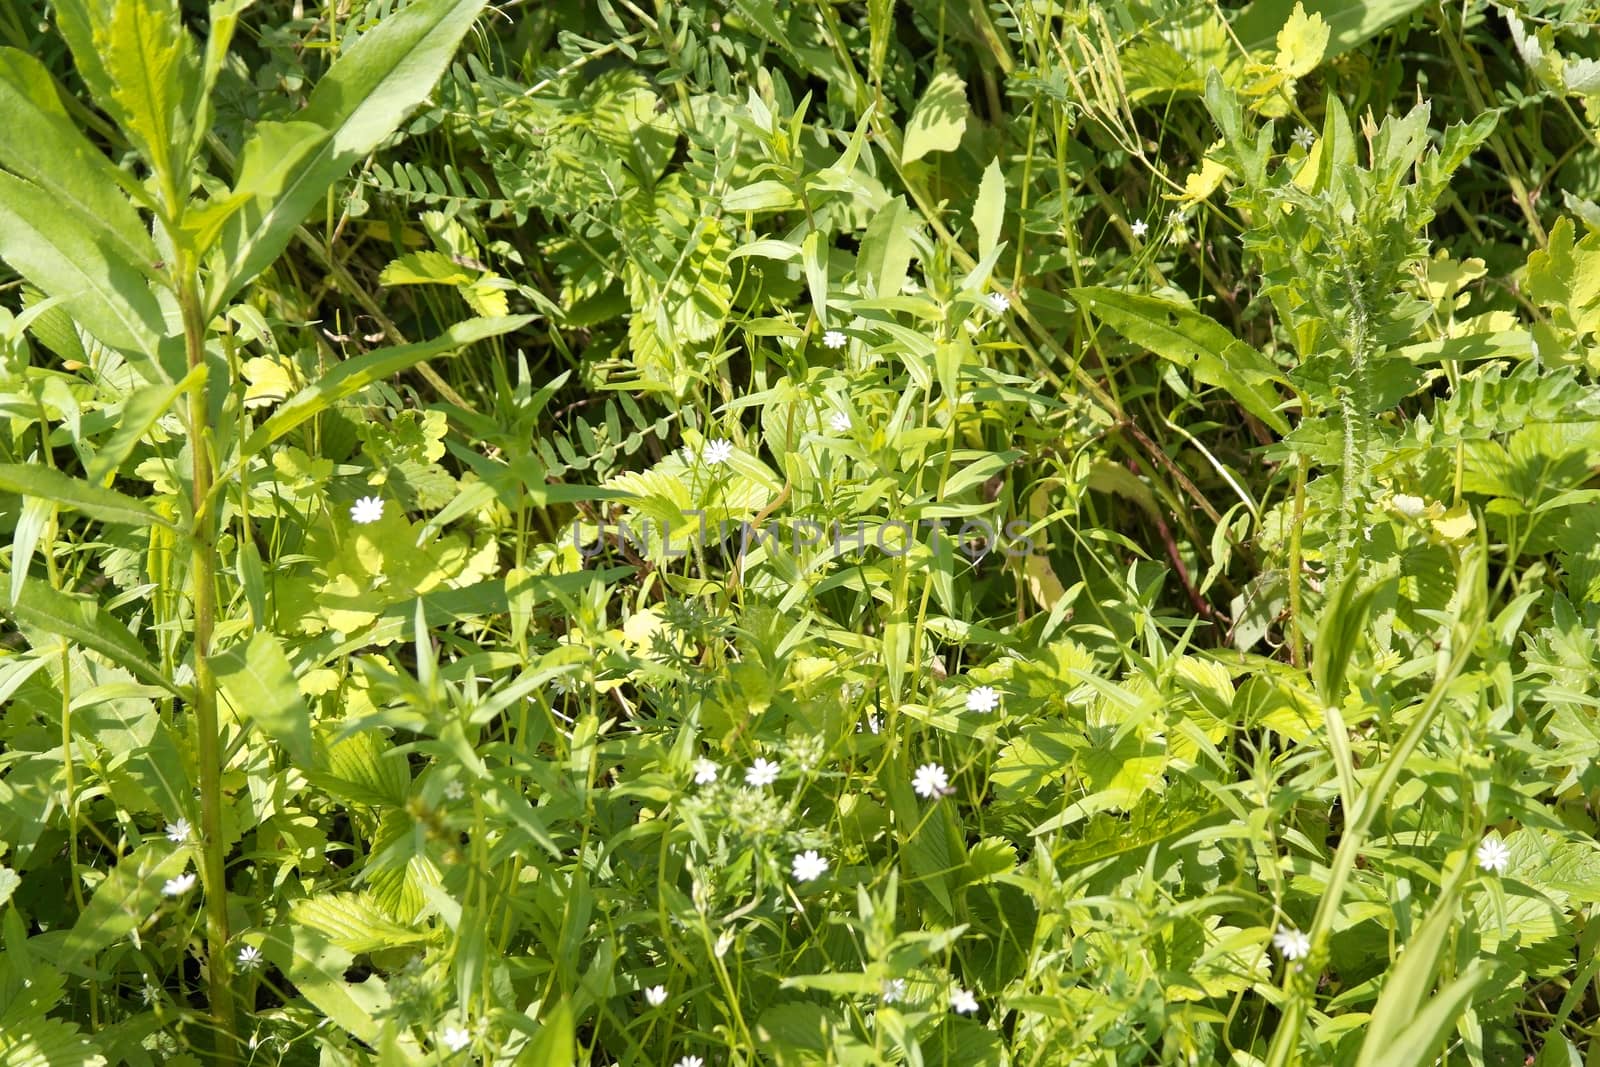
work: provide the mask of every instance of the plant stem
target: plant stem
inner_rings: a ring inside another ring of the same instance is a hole
[[[206,380],[200,375],[189,396],[189,437],[192,465],[191,579],[193,591],[193,622],[194,708],[197,718],[201,803],[202,874],[206,904],[208,997],[216,1031],[216,1050],[219,1063],[235,1063],[237,1044],[235,1015],[227,955],[229,928],[222,819],[221,757],[215,680],[209,662],[215,618],[216,553],[210,497],[213,475]],[[203,364],[205,320],[197,271],[194,262],[183,262],[180,271],[179,300],[183,318],[187,363],[191,371]]]

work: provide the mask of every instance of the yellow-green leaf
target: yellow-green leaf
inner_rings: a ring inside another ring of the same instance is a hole
[[[1278,53],[1275,62],[1276,67],[1291,78],[1298,78],[1310,73],[1321,62],[1329,41],[1330,27],[1320,14],[1307,16],[1303,4],[1297,3],[1287,22],[1277,36]]]
[[[966,128],[968,107],[965,84],[960,77],[945,70],[934,77],[915,109],[905,129],[901,157],[902,163],[910,163],[932,152],[954,151],[959,145]]]

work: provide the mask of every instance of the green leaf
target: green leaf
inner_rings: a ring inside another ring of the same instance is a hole
[[[192,121],[188,108],[197,98],[197,72],[192,40],[183,25],[177,0],[118,0],[109,7],[109,21],[94,25],[94,39],[110,84],[113,115],[150,164],[164,193],[179,197],[186,196]]]
[[[1329,40],[1330,32],[1327,22],[1319,15],[1307,15],[1301,2],[1297,2],[1293,11],[1276,37],[1277,51],[1275,66],[1290,78],[1300,78],[1312,72],[1322,59]]]
[[[149,381],[172,381],[154,357],[166,332],[164,316],[139,267],[116,253],[103,228],[60,210],[53,192],[0,171],[0,257],[47,295],[56,297],[84,329],[134,362]]]
[[[176,525],[151,510],[141,501],[118,492],[72,477],[52,468],[22,464],[0,464],[0,491],[49,500],[60,507],[80,511],[100,521],[123,525],[146,526],[156,525],[176,530]]]
[[[1329,36],[1322,60],[1333,59],[1370,39],[1392,23],[1408,15],[1422,5],[1422,0],[1303,0],[1255,0],[1233,23],[1234,34],[1249,52],[1265,52],[1277,46],[1277,35],[1286,25],[1295,9],[1300,8],[1313,15],[1320,15],[1327,23]]]
[[[1275,409],[1279,399],[1271,384],[1284,379],[1272,362],[1206,315],[1185,306],[1156,298],[1096,286],[1070,290],[1080,305],[1133,342],[1191,371],[1198,381],[1225,389],[1241,406],[1280,434],[1290,431],[1286,418]]]
[[[282,126],[258,132],[244,148],[245,158],[257,157],[264,161],[247,173],[241,166],[239,189],[252,195],[222,230],[222,241],[228,264],[226,282],[217,286],[209,301],[213,311],[276,259],[309,213],[322,203],[328,188],[395,131],[403,119],[427,98],[487,0],[421,0],[382,20],[343,53],[314,89],[306,107],[296,115],[295,127],[311,126],[319,131],[316,137],[302,141],[292,167],[271,170],[277,153],[268,149],[288,143]]]
[[[134,449],[180,397],[191,388],[198,388],[206,375],[206,366],[202,364],[194,368],[180,381],[174,384],[151,384],[139,388],[123,402],[112,434],[84,466],[89,482],[101,485],[109,483]]]
[[[973,220],[978,239],[979,259],[986,259],[997,249],[1002,228],[1005,205],[1005,184],[997,157],[984,172],[973,212]]]
[[[922,158],[929,153],[953,151],[959,146],[966,127],[968,107],[965,82],[951,71],[943,71],[933,78],[906,126],[901,155],[902,165]]]
[[[163,839],[144,845],[118,862],[96,891],[52,958],[53,964],[73,971],[90,957],[127,936],[142,925],[162,902],[162,888],[165,882],[183,873],[191,861],[190,849],[175,848]]]
[[[296,765],[308,770],[313,762],[310,718],[296,683],[292,667],[277,637],[268,631],[257,631],[245,646],[229,649],[213,657],[213,669],[228,702],[241,718],[252,721],[266,734],[283,745]]]
[[[250,436],[243,449],[246,455],[254,454],[295,427],[369,385],[398,373],[432,357],[451,354],[474,342],[513,331],[531,321],[531,315],[487,319],[479,318],[456,324],[440,337],[424,342],[376,350],[345,361],[280,406],[277,411]]]
[[[356,954],[375,952],[386,948],[428,940],[429,934],[391,921],[364,893],[329,893],[297,901],[289,909],[294,920],[324,934],[334,946]]]
[[[564,998],[543,1016],[540,1030],[519,1055],[516,1063],[536,1067],[573,1067],[577,1060],[575,1022],[570,1003]]]
[[[106,157],[80,133],[57,96],[54,82],[47,68],[32,56],[12,48],[0,48],[0,113],[6,116],[7,134],[0,138],[0,166],[38,187],[50,191],[57,212],[68,213],[112,243],[117,259],[138,269],[155,262],[158,256],[133,206],[119,186],[119,172]]]
[[[116,619],[101,612],[99,603],[92,597],[74,595],[57,591],[41,581],[30,579],[23,583],[21,594],[6,612],[18,623],[64,639],[100,654],[145,681],[180,696],[184,693],[161,670],[147,662],[145,651],[135,637]]]
[[[877,297],[898,296],[905,281],[914,251],[915,218],[902,197],[891,198],[872,218],[860,243],[856,269],[858,280],[863,281],[868,292]]]

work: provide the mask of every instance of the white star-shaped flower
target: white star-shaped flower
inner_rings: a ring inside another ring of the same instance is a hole
[[[935,763],[928,763],[919,767],[914,775],[913,784],[914,791],[924,798],[934,798],[944,795],[949,789],[947,773],[943,767]]]
[[[827,859],[823,857],[815,850],[808,850],[794,856],[792,862],[792,875],[797,881],[804,882],[811,881],[819,877],[827,871],[829,866]]]
[[[984,685],[971,690],[966,697],[966,709],[970,712],[988,713],[994,711],[1000,705],[1000,696],[992,686]]]
[[[444,795],[449,801],[459,801],[465,798],[465,786],[458,780],[452,780],[445,786]]]
[[[1309,954],[1311,946],[1308,936],[1299,930],[1287,927],[1280,927],[1273,939],[1274,944],[1285,960],[1301,960]]]
[[[719,773],[719,766],[712,760],[705,758],[700,758],[693,764],[693,781],[699,785],[710,785],[716,781]]]
[[[714,466],[727,462],[733,456],[733,445],[725,439],[715,439],[706,446],[704,458],[707,465]]]
[[[180,896],[188,892],[196,883],[196,874],[192,872],[187,872],[164,882],[163,895],[170,897]]]
[[[659,984],[645,989],[644,993],[646,1001],[652,1006],[660,1006],[666,1002],[668,995],[664,986]]]
[[[452,1053],[461,1051],[471,1044],[472,1038],[471,1034],[467,1029],[460,1027],[446,1027],[440,1034],[441,1041]]]
[[[1302,125],[1297,128],[1292,137],[1293,143],[1299,147],[1308,150],[1316,142],[1316,133],[1311,129]]]
[[[1137,219],[1131,225],[1131,232],[1135,238],[1144,238],[1148,231],[1148,223],[1142,219]]]
[[[907,981],[902,978],[883,981],[881,985],[881,998],[884,1003],[894,1003],[903,999],[907,991]]]
[[[1501,875],[1508,867],[1510,858],[1510,850],[1503,840],[1496,836],[1484,838],[1475,853],[1481,870]]]
[[[777,779],[780,767],[778,763],[764,758],[757,758],[746,772],[745,780],[748,785],[755,787],[764,787],[771,784]]]
[[[239,949],[236,958],[236,962],[240,971],[248,972],[260,967],[265,960],[259,948],[253,945],[246,944]]]
[[[960,1014],[966,1014],[975,1013],[978,1009],[978,1003],[973,993],[965,989],[958,989],[950,994],[950,1009]]]
[[[704,1061],[702,1057],[695,1055],[686,1055],[676,1062],[675,1067],[704,1067]]]
[[[830,417],[829,422],[830,428],[836,432],[841,433],[847,433],[851,428],[851,422],[848,414],[841,412],[834,412]]]
[[[824,344],[828,349],[835,350],[839,349],[845,346],[848,340],[847,336],[842,331],[835,329],[830,329],[825,332],[822,339]]]
[[[1010,305],[1010,298],[1004,293],[997,292],[990,294],[986,299],[991,310],[996,313],[1003,313],[1009,309]]]
[[[182,845],[190,843],[192,830],[191,825],[186,818],[181,817],[168,825],[165,832],[166,838],[175,845]]]
[[[373,496],[359,498],[352,506],[350,512],[351,519],[355,524],[363,525],[377,522],[383,517],[384,503],[381,497]]]

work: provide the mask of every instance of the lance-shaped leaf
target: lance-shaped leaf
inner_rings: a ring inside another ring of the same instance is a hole
[[[182,696],[182,691],[156,667],[147,661],[145,651],[135,636],[115,618],[101,612],[99,603],[94,598],[61,592],[38,580],[30,579],[23,583],[20,596],[5,611],[21,626],[59,637],[102,655],[144,681]]]
[[[164,884],[184,873],[193,858],[188,848],[174,848],[163,840],[146,844],[120,860],[100,885],[52,957],[54,966],[75,970],[95,954],[127,936],[142,925],[161,904]]]
[[[264,733],[284,746],[293,761],[304,769],[312,766],[312,741],[309,715],[296,683],[293,670],[278,638],[268,631],[257,631],[246,645],[233,647],[213,657],[212,665],[228,704],[240,717],[254,722]]]
[[[152,167],[164,193],[180,197],[187,193],[191,116],[188,111],[197,95],[198,70],[191,37],[183,24],[177,0],[117,0],[94,26],[94,39],[110,84],[113,116]],[[168,204],[169,209],[177,211],[179,204]]]
[[[396,130],[402,120],[427,97],[487,0],[419,0],[362,35],[335,63],[314,89],[306,108],[296,115],[295,132],[309,136],[289,173],[271,171],[272,154],[246,143],[245,154],[262,159],[262,170],[247,173],[241,168],[239,191],[250,193],[250,199],[235,213],[221,233],[228,264],[227,280],[211,297],[215,309],[274,260],[286,246],[296,228],[323,199],[329,187]],[[282,126],[258,131],[255,139],[286,140]],[[310,138],[313,127],[321,134]]]
[[[512,331],[532,320],[530,315],[485,319],[472,319],[455,325],[440,337],[424,342],[376,350],[343,362],[316,382],[289,399],[251,435],[243,448],[246,455],[254,454],[295,427],[370,384],[396,374],[432,357],[450,354],[473,342]]]
[[[84,329],[131,360],[150,381],[171,382],[155,356],[161,346],[166,324],[159,304],[140,271],[112,250],[105,231],[62,209],[54,194],[31,182],[0,171],[0,257],[48,296],[56,297]]]
[[[1276,410],[1279,398],[1271,384],[1284,379],[1272,361],[1200,311],[1166,300],[1100,287],[1071,289],[1072,296],[1093,315],[1136,344],[1191,371],[1198,381],[1225,389],[1241,406],[1280,434],[1290,431],[1286,418]]]
[[[6,115],[7,135],[0,138],[0,166],[41,188],[49,190],[58,212],[72,212],[80,222],[93,223],[121,260],[138,270],[145,270],[159,258],[133,206],[120,188],[117,168],[77,129],[58,97],[50,73],[37,59],[14,48],[0,48],[0,114]]]
[[[25,464],[0,464],[0,491],[45,499],[61,507],[79,511],[102,521],[116,524],[141,526],[158,525],[176,529],[172,522],[153,511],[140,501],[119,492],[72,477],[52,468]]]

